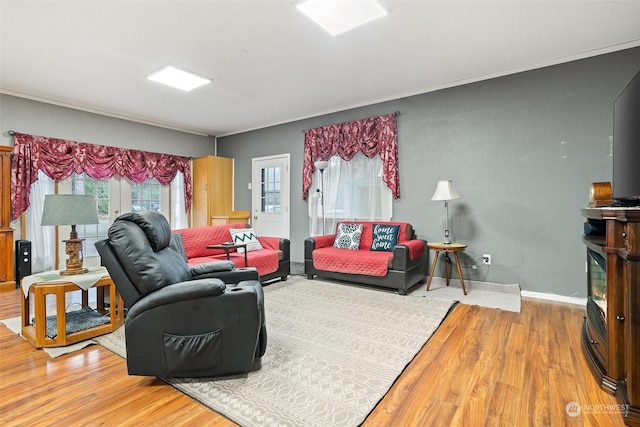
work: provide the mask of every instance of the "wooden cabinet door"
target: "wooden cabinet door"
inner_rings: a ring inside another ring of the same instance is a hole
[[[7,146],[0,146],[0,178],[1,182],[0,189],[0,277],[0,285],[14,285],[14,271],[13,269],[14,255],[13,244],[14,246],[13,230],[10,226],[11,217],[10,190],[11,168],[11,155],[14,148]]]
[[[233,159],[214,156],[207,156],[193,159],[193,172],[192,225],[193,227],[210,225],[212,217],[229,215],[232,210],[233,172]]]

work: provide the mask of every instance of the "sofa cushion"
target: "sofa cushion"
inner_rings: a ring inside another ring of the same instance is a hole
[[[187,257],[188,266],[192,266],[216,260],[227,260],[227,255],[223,249],[207,249],[207,245],[215,245],[230,241],[232,241],[230,229],[246,229],[248,225],[241,223],[232,223],[213,226],[206,226],[177,230],[173,231],[182,235],[183,246]],[[247,257],[248,265],[257,269],[260,276],[276,273],[281,266],[280,261],[285,260],[285,253],[279,248],[283,238],[259,236],[257,240],[261,246],[262,250],[247,251]],[[245,268],[244,255],[232,248],[228,256],[237,268]],[[287,250],[286,259],[288,261],[289,252]]]
[[[225,224],[214,226],[206,226],[174,230],[174,232],[182,234],[184,247],[186,253],[187,259],[191,259],[195,257],[205,257],[218,254],[225,254],[224,250],[220,249],[207,249],[206,245],[211,245],[220,244],[231,240],[229,228],[235,228],[237,229],[246,227],[246,225],[241,223],[236,223],[232,224]]]
[[[265,249],[260,251],[248,251],[247,254],[248,265],[257,269],[259,276],[262,276],[273,273],[278,270],[279,262],[283,256],[282,251],[269,249]],[[214,256],[190,258],[188,261],[189,266],[195,266],[199,264],[219,260],[226,260],[226,254],[219,254]],[[244,253],[232,252],[230,254],[230,261],[234,263],[237,268],[244,268]]]
[[[414,237],[413,228],[411,224],[406,222],[388,221],[344,221],[339,224],[363,223],[363,229],[359,248],[363,250],[369,250],[373,241],[372,225],[373,223],[389,225],[400,225],[398,239],[398,243],[402,243]]]
[[[254,231],[252,228],[245,228],[243,229],[229,229],[231,236],[231,241],[235,244],[247,244],[246,249],[248,251],[252,251],[264,249],[260,243]],[[245,249],[243,248],[238,248],[237,251],[243,253]]]
[[[357,250],[359,249],[361,237],[362,236],[363,224],[353,223],[339,223],[337,234],[333,246],[335,248],[339,248]]]
[[[400,225],[380,224],[376,223],[372,225],[372,230],[373,240],[369,250],[376,251],[382,251],[391,252],[398,241]]]
[[[374,276],[385,276],[387,273],[393,258],[393,254],[389,252],[382,252],[363,250],[350,251],[340,248],[327,247],[317,249],[313,251],[313,264],[315,269],[350,274],[360,274]]]

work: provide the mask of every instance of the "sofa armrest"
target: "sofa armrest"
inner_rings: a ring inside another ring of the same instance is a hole
[[[332,246],[335,239],[335,235],[319,235],[321,236],[316,236],[305,239],[305,259],[311,260],[313,251],[316,249]]]
[[[278,250],[282,251],[283,255],[283,260],[290,260],[290,240],[286,238],[274,237],[264,237],[258,237],[258,239],[263,247],[263,248],[267,249]]]
[[[290,241],[289,239],[281,238],[279,242],[279,249],[281,250],[283,255],[282,259],[285,260],[290,260]]]
[[[280,240],[282,240],[278,237],[271,237],[259,236],[257,238],[263,248],[277,250],[281,249],[280,248]]]
[[[308,238],[310,239],[308,240],[314,240],[315,242],[315,248],[321,248],[334,246],[333,245],[336,236],[333,234],[329,235],[322,235]]]
[[[405,271],[420,263],[426,251],[427,246],[426,241],[419,239],[415,239],[402,242],[396,245],[393,250],[393,264],[392,268],[395,270]]]

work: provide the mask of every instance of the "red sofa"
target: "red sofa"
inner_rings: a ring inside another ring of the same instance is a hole
[[[213,245],[231,241],[230,229],[247,228],[246,224],[240,223],[211,226],[206,226],[175,230],[174,233],[179,233],[182,237],[183,245],[189,266],[195,265],[216,260],[226,260],[227,256],[223,249],[207,249],[207,245]],[[264,282],[279,278],[284,281],[290,273],[290,240],[285,238],[256,236],[264,249],[247,251],[247,266],[256,268],[260,277],[260,281]],[[245,267],[244,253],[240,253],[231,248],[230,259],[238,268]]]
[[[425,240],[417,239],[411,224],[403,222],[367,221],[345,221],[346,224],[364,224],[359,245],[357,250],[333,247],[337,234],[310,237],[305,240],[305,273],[310,280],[316,276],[395,289],[402,295],[406,295],[409,288],[418,283],[424,282],[427,276],[428,264],[428,251]],[[388,251],[374,251],[370,250],[373,240],[373,224],[390,225],[399,225],[398,242]]]

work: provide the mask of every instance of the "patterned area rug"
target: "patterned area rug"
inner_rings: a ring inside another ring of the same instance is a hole
[[[454,302],[427,298],[411,298],[376,290],[291,276],[288,281],[265,286],[265,306],[268,334],[268,346],[260,367],[245,376],[231,378],[163,379],[168,383],[207,406],[243,426],[357,426],[363,421],[444,319]],[[124,357],[124,327],[115,332],[95,339],[103,346]]]

